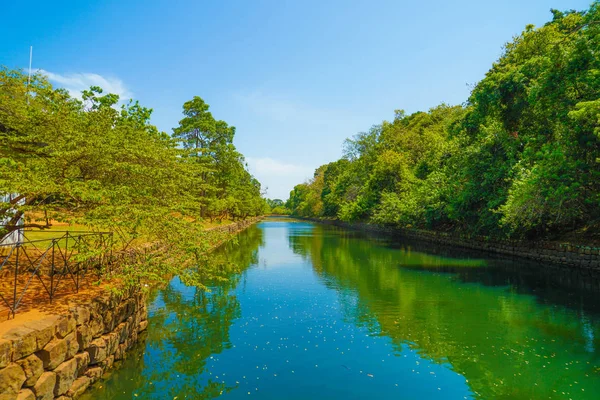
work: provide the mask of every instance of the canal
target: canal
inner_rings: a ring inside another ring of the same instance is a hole
[[[596,284],[589,278],[551,266],[497,258],[488,255],[379,237],[293,219],[268,219],[240,234],[236,243],[229,244],[214,254],[215,260],[229,269],[233,264],[241,269],[226,282],[208,282],[209,292],[183,285],[178,278],[152,295],[148,333],[129,357],[84,396],[89,399],[245,399],[466,399],[600,399],[600,300]]]

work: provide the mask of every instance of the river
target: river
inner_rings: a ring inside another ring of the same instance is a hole
[[[380,237],[292,219],[268,219],[239,234],[238,240],[214,253],[219,262],[241,268],[226,282],[210,282],[210,293],[184,285],[177,278],[151,297],[148,334],[124,361],[83,397],[90,399],[248,399],[470,399],[600,399],[600,298],[597,284],[573,271],[522,261],[493,258],[488,255]]]

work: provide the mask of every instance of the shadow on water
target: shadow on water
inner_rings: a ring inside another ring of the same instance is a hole
[[[575,271],[519,260],[492,258],[482,253],[396,239],[392,240],[380,236],[345,230],[329,226],[298,223],[297,231],[292,230],[288,238],[290,248],[309,261],[326,286],[337,290],[347,318],[368,327],[373,334],[389,336],[399,354],[406,344],[418,351],[421,356],[441,364],[449,364],[452,369],[465,377],[473,392],[483,398],[597,398],[600,394],[600,311],[597,284]]]

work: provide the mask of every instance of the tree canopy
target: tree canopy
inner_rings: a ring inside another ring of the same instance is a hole
[[[25,226],[48,228],[52,220],[75,222],[96,230],[109,230],[117,233],[121,246],[126,247],[133,242],[160,243],[163,249],[170,249],[159,259],[183,266],[200,264],[200,258],[210,244],[202,224],[206,219],[242,219],[263,214],[268,208],[261,194],[260,183],[248,172],[243,158],[232,143],[236,129],[223,121],[216,121],[208,111],[208,105],[198,96],[183,105],[184,117],[172,135],[160,131],[149,122],[152,110],[132,101],[119,106],[119,96],[105,93],[97,86],[83,92],[80,100],[72,97],[66,90],[52,87],[45,76],[38,74],[33,76],[29,85],[27,76],[20,71],[1,68],[0,73],[0,200],[0,221],[4,221],[3,231],[15,229],[21,217],[26,216]],[[31,216],[46,213],[45,223]],[[162,275],[164,271],[152,270],[151,274]],[[150,273],[151,267],[139,273]]]
[[[408,115],[398,109],[392,122],[385,121],[346,141],[343,159],[317,168],[313,180],[294,187],[287,204],[294,214],[304,216],[333,217],[348,221],[366,221],[402,227],[414,227],[489,235],[541,237],[574,231],[597,232],[600,222],[600,59],[600,3],[595,1],[587,11],[552,12],[554,19],[541,27],[527,26],[524,32],[505,45],[503,54],[474,88],[467,102],[460,106],[440,105],[429,110]]]

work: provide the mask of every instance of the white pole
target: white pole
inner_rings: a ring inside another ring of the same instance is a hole
[[[32,46],[30,46],[30,53],[29,68],[28,85],[29,87],[31,77],[32,59]]]
[[[30,52],[29,69],[27,87],[27,104],[29,104],[29,93],[28,89],[30,84],[31,77],[32,59],[32,46],[30,46]]]

